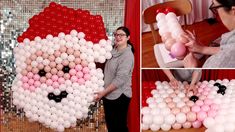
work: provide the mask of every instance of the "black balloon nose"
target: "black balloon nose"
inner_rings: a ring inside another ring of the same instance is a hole
[[[64,73],[69,73],[70,67],[68,66],[64,66],[62,70]]]
[[[62,92],[58,95],[56,95],[52,92],[48,94],[48,98],[49,100],[53,100],[57,103],[61,102],[62,99],[67,97],[68,93],[65,91],[60,91]]]
[[[220,85],[219,88],[219,90],[224,90],[225,91],[227,89],[226,86],[222,85]]]
[[[213,85],[218,87],[222,85],[219,83],[216,83]]]
[[[41,71],[40,69],[38,73],[40,77],[42,77],[46,75],[46,73],[44,69],[41,69]]]
[[[194,102],[195,103],[199,98],[196,96],[194,95],[190,97],[190,100]]]

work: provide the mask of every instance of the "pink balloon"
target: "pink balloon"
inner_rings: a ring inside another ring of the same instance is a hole
[[[63,65],[61,64],[57,64],[57,66],[56,67],[58,71],[62,70],[63,69]]]
[[[185,48],[184,44],[178,42],[174,44],[173,44],[171,48],[171,54],[175,57],[181,57],[185,55],[186,51],[186,46]]]
[[[169,102],[168,105],[169,108],[171,109],[177,106],[176,105],[174,102]]]
[[[76,58],[80,57],[80,52],[79,51],[75,51],[74,54],[74,55]]]
[[[190,110],[191,109],[187,106],[183,106],[181,109],[181,112],[186,113],[188,113]]]
[[[69,61],[67,60],[63,60],[62,63],[65,67],[66,66],[69,64]]]
[[[88,74],[90,70],[89,69],[88,67],[84,67],[82,70],[84,74]]]
[[[35,74],[33,77],[34,80],[37,81],[41,78],[40,77],[38,74]]]
[[[83,76],[83,72],[79,71],[76,73],[76,75],[78,78],[82,78]]]
[[[53,75],[51,78],[53,82],[57,81],[58,80],[58,76],[57,75]]]
[[[32,68],[32,72],[33,74],[37,74],[39,72],[38,68]]]
[[[50,86],[52,85],[53,81],[51,79],[47,79],[46,82],[47,85]]]
[[[71,48],[68,48],[67,51],[68,54],[73,54],[74,52],[75,51]]]
[[[168,97],[166,99],[165,97],[165,102],[168,103],[172,102],[172,98]]]
[[[53,88],[59,88],[59,86],[60,86],[58,82],[53,82],[52,85]]]
[[[34,80],[33,79],[29,79],[28,82],[29,85],[33,85],[34,84]]]
[[[51,68],[55,68],[56,66],[56,62],[53,61],[49,63],[49,65]]]
[[[172,125],[173,129],[177,129],[176,130],[181,128],[183,126],[179,123],[175,123]]]
[[[52,68],[51,71],[51,72],[53,75],[57,74],[58,70],[56,68]]]
[[[78,80],[79,79],[75,76],[72,76],[71,79],[72,82],[77,82]]]
[[[40,80],[41,83],[45,83],[46,81],[46,77],[41,77]]]
[[[196,103],[196,105],[201,106],[204,104],[202,100],[197,100]]]
[[[81,71],[82,70],[82,66],[78,64],[78,65],[75,66],[76,71]]]
[[[194,106],[194,102],[190,101],[187,101],[186,105],[187,103],[187,106],[191,107]]]
[[[21,80],[23,83],[27,83],[28,81],[28,77],[24,76],[21,78]]]
[[[209,110],[208,113],[208,117],[215,117],[217,113],[215,110]]]
[[[190,128],[192,126],[191,122],[186,122],[183,124],[183,128]]]
[[[218,110],[219,109],[218,105],[213,103],[214,104],[210,104],[212,105],[210,106],[212,110]]]
[[[56,61],[55,60],[55,56],[54,55],[50,55],[48,58],[50,62]]]
[[[207,117],[207,113],[203,111],[201,111],[197,113],[197,117],[198,121],[202,121]]]
[[[59,49],[61,53],[66,52],[67,48],[65,46],[61,46],[63,47],[59,47],[61,48]]]
[[[79,78],[81,79],[78,79],[78,83],[81,85],[85,83],[85,80],[83,78]]]
[[[36,55],[38,56],[42,56],[43,52],[41,50],[37,50],[39,51],[36,51]]]
[[[70,69],[69,74],[72,76],[76,75],[76,73],[77,73],[75,69]]]
[[[86,74],[85,73],[84,78],[86,81],[90,79],[90,74]]]
[[[75,68],[76,64],[74,62],[70,62],[69,65],[70,68]]]
[[[64,76],[64,77],[66,80],[70,79],[70,74],[69,73],[65,73]]]
[[[63,77],[64,76],[64,72],[62,71],[58,71],[57,74],[59,77]]]
[[[46,78],[49,79],[53,76],[52,75],[51,73],[46,73]]]
[[[49,66],[45,66],[45,68],[44,69],[46,73],[50,72],[51,71],[51,67]]]
[[[192,111],[197,113],[198,112],[200,111],[200,106],[196,105],[195,104],[192,108]]]
[[[40,81],[35,81],[34,84],[35,87],[39,87],[41,85]]]
[[[172,108],[172,113],[175,115],[179,113],[180,111],[180,109],[175,107],[176,108]]]
[[[44,68],[44,65],[41,63],[39,63],[37,67],[39,70],[40,68],[40,70]]]
[[[27,71],[30,72],[32,71],[32,66],[30,65],[29,64],[26,68]]]
[[[35,87],[32,85],[33,86],[29,86],[29,89],[31,92],[35,90]]]
[[[88,62],[83,60],[81,63],[81,64],[83,67],[87,67],[88,66]]]
[[[200,121],[194,121],[192,124],[193,128],[200,128],[202,124]]]
[[[27,77],[29,78],[33,78],[33,74],[34,75],[32,72],[28,72]]]
[[[27,76],[27,72],[28,74],[27,70],[23,69],[25,70],[22,70],[21,74],[24,76]]]
[[[74,62],[76,63],[74,64],[80,64],[81,63],[81,59],[79,58],[75,58]]]
[[[208,105],[204,104],[205,105],[201,106],[202,111],[205,111],[206,112],[210,110],[210,107]]]
[[[197,118],[196,113],[192,112],[188,112],[186,115],[187,121],[190,121],[191,122],[196,120]]]
[[[211,105],[213,103],[211,99],[205,99],[204,102],[206,105]]]
[[[29,88],[29,84],[27,83],[23,83],[23,88],[28,89]]]
[[[60,51],[55,51],[54,53],[55,57],[60,57],[61,53]]]
[[[50,56],[46,53],[43,53],[42,56],[45,60],[46,59]]]
[[[60,84],[64,84],[65,80],[63,77],[60,77],[58,80],[58,81]]]

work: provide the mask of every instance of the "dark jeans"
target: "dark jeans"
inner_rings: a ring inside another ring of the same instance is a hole
[[[108,130],[108,132],[128,132],[127,121],[127,116],[128,108],[130,101],[131,98],[128,97],[123,94],[120,97],[114,100],[109,100],[105,98],[103,98],[104,106],[105,117],[106,123]]]

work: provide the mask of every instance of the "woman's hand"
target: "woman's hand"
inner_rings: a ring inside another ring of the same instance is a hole
[[[188,41],[185,45],[187,47],[190,52],[192,52],[201,53],[201,52],[203,48],[204,47],[200,45],[196,38],[194,34],[189,31],[187,31],[187,34],[181,35],[189,40]]]
[[[177,89],[179,85],[178,82],[179,84],[178,80],[177,80],[174,78],[170,79],[170,83],[169,81],[170,86],[174,88],[175,89]]]
[[[194,95],[198,94],[197,93],[197,86],[193,84],[191,84],[187,90],[187,94],[188,93],[191,91],[193,91]]]
[[[98,102],[98,100],[99,102],[104,95],[105,97],[105,91],[103,90],[104,91],[96,92],[95,91],[95,96],[94,101]]]
[[[196,68],[198,65],[197,59],[194,57],[193,53],[188,53],[190,54],[186,55],[183,61],[185,69],[186,68]]]

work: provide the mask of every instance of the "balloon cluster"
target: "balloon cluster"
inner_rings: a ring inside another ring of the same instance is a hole
[[[22,42],[26,38],[30,39],[32,41],[37,36],[44,38],[49,34],[53,36],[58,36],[59,32],[64,32],[65,34],[69,34],[71,30],[75,29],[79,32],[82,32],[81,31],[86,34],[85,39],[88,41],[92,41],[93,43],[97,43],[102,39],[107,39],[106,32],[102,18],[102,16],[98,15],[91,15],[89,11],[88,10],[84,10],[78,9],[77,10],[63,6],[54,2],[51,2],[49,6],[49,7],[44,8],[44,10],[38,14],[33,16],[28,22],[29,23],[29,27],[22,35],[17,38],[18,42]]]
[[[142,121],[142,130],[146,130],[150,129],[153,131],[157,131],[161,129],[164,131],[169,131],[171,128],[176,129],[184,128],[188,128],[192,127],[197,128],[201,127],[202,124],[207,127],[209,132],[220,130],[225,130],[234,131],[235,129],[234,125],[235,121],[230,115],[234,115],[235,105],[234,101],[235,97],[233,93],[233,88],[235,84],[235,80],[230,81],[227,79],[222,80],[217,80],[205,81],[197,83],[198,93],[194,96],[192,92],[186,93],[185,87],[189,84],[181,83],[178,89],[171,88],[168,82],[161,82],[159,81],[155,82],[156,88],[151,91],[152,96],[146,100],[147,105],[146,105],[141,109]],[[226,93],[223,95],[216,92],[220,89],[216,86],[218,82],[226,88]],[[224,124],[227,120],[231,122],[228,127]],[[220,124],[216,129],[214,127]],[[228,104],[231,103],[231,105]]]
[[[18,46],[14,48],[14,54],[16,61],[16,77],[12,84],[13,96],[13,103],[19,108],[23,108],[23,109],[30,121],[38,121],[46,126],[59,131],[64,131],[64,129],[72,126],[76,126],[76,120],[79,119],[86,118],[88,113],[89,107],[93,102],[95,92],[102,91],[104,83],[103,78],[104,77],[102,69],[96,67],[95,62],[104,63],[106,59],[110,59],[112,57],[111,53],[112,47],[110,40],[105,40],[106,36],[101,36],[95,37],[95,39],[87,37],[94,32],[101,33],[98,29],[103,18],[96,19],[94,16],[87,14],[87,11],[76,10],[76,11],[52,2],[49,7],[46,7],[43,12],[29,20],[30,25],[29,29],[22,35],[24,39]],[[53,26],[46,28],[45,26],[52,21],[56,23],[61,20],[64,22],[70,23],[68,27],[64,26],[55,31],[61,33],[50,35],[51,31],[46,32],[42,32],[41,26],[47,29],[56,28]],[[88,23],[89,30],[84,29],[84,24],[81,29],[77,30],[78,23],[72,23],[67,19],[71,19],[74,21]],[[35,25],[40,31],[32,30],[35,34],[31,34],[31,28],[35,28]],[[27,34],[33,35],[40,35],[33,38],[28,38]],[[41,23],[41,19],[48,19],[45,23]],[[46,17],[49,13],[54,15],[49,15],[51,21]],[[93,24],[98,24],[93,28],[89,27]],[[61,10],[60,16],[55,12]],[[71,28],[71,24],[77,25],[74,27]],[[48,34],[46,36],[39,34],[42,33]],[[76,19],[70,18],[74,15]],[[64,28],[69,28],[64,31],[63,33]],[[94,19],[94,23],[90,21]],[[71,29],[71,31],[66,31]]]
[[[165,48],[170,52],[173,57],[179,59],[183,59],[186,54],[186,48],[184,44],[188,42],[188,41],[185,37],[181,36],[185,33],[181,27],[181,25],[180,25],[174,10],[170,8],[172,10],[167,9],[167,10],[163,12],[158,11],[156,16],[157,24],[157,25],[159,29],[159,33],[162,39],[162,40],[165,44]]]

